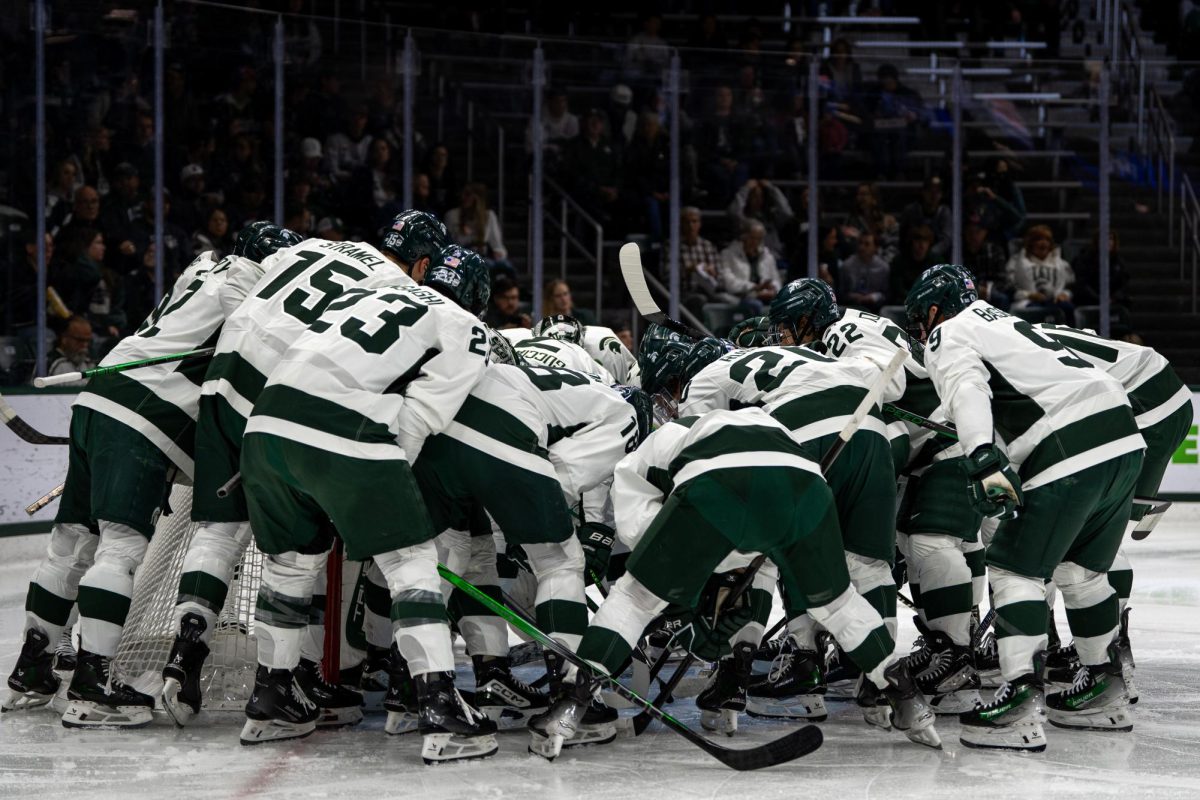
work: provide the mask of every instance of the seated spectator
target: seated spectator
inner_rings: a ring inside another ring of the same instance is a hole
[[[431,149],[424,170],[429,186],[428,202],[430,211],[441,218],[452,206],[455,200],[455,193],[460,185],[450,160],[449,150],[446,145],[439,143]]]
[[[316,237],[331,241],[344,241],[345,237],[344,232],[344,225],[341,219],[336,217],[325,217],[317,222],[315,230]]]
[[[586,326],[590,324],[596,324],[596,319],[593,313],[587,309],[575,307],[570,288],[566,281],[559,279],[555,279],[546,283],[543,294],[542,312],[543,316],[558,315],[565,315],[573,317]]]
[[[369,117],[366,107],[360,106],[353,110],[343,124],[344,129],[329,136],[324,146],[326,163],[335,181],[344,181],[349,179],[354,171],[366,163],[370,146],[373,138],[367,131]]]
[[[891,284],[890,295],[897,299],[906,297],[915,280],[927,269],[941,262],[931,253],[935,237],[933,230],[927,224],[917,224],[908,233],[907,244],[891,265]]]
[[[399,176],[390,146],[386,140],[377,138],[371,141],[366,164],[356,169],[348,185],[347,210],[355,209],[359,218],[351,223],[372,232],[401,211],[398,200]]]
[[[47,355],[47,375],[51,376],[74,372],[81,372],[95,367],[96,363],[91,354],[93,335],[91,324],[82,316],[72,315],[57,337],[55,346]],[[62,385],[81,386],[86,384],[86,380],[82,380]]]
[[[1003,158],[996,158],[991,161],[985,175],[985,183],[994,195],[996,200],[1003,203],[1010,215],[1006,225],[1000,232],[1004,242],[996,242],[1006,246],[1008,241],[1019,237],[1019,233],[1025,222],[1027,210],[1022,191],[1015,181],[1012,166],[1008,160]]]
[[[670,57],[670,46],[660,35],[663,19],[657,12],[649,12],[642,17],[640,31],[631,38],[627,44],[624,56],[625,71],[633,79],[644,79],[650,81],[657,81],[662,71],[667,67]]]
[[[846,305],[876,313],[888,300],[889,278],[889,266],[877,253],[877,247],[874,233],[868,230],[860,233],[855,254],[841,264],[837,283],[837,296]]]
[[[901,238],[911,238],[911,230],[920,225],[928,226],[934,237],[931,249],[935,260],[945,260],[950,252],[953,220],[951,210],[942,200],[943,196],[942,180],[935,175],[924,182],[920,199],[908,205],[901,214],[900,225]]]
[[[828,225],[821,228],[821,238],[818,245],[818,277],[832,287],[837,287],[842,261],[841,255],[842,249],[838,226]]]
[[[694,136],[702,188],[708,192],[710,202],[717,205],[724,205],[730,202],[737,187],[743,185],[747,178],[747,168],[744,162],[749,146],[749,131],[744,121],[734,114],[734,93],[729,85],[721,85],[714,88],[711,111],[698,123]]]
[[[765,245],[772,253],[784,253],[781,233],[795,216],[786,197],[780,189],[769,181],[764,179],[751,179],[741,187],[728,207],[727,211],[739,230],[744,228],[747,222],[753,220],[761,223],[766,233]],[[780,265],[780,269],[788,269],[785,261]]]
[[[965,227],[963,238],[963,265],[973,274],[980,298],[1002,310],[1007,310],[1012,303],[1006,270],[1007,254],[1004,248],[988,239],[988,230],[980,221],[972,219]]]
[[[55,278],[55,288],[72,313],[87,318],[95,334],[103,339],[114,338],[123,334],[126,321],[124,306],[124,284],[114,271],[104,265],[106,248],[104,236],[98,230],[81,228],[74,231],[70,242],[64,244],[63,262]]]
[[[220,259],[232,252],[233,238],[229,231],[228,219],[224,211],[218,207],[210,208],[203,227],[192,236],[192,248],[194,253],[198,254],[208,251],[213,251],[215,259]]]
[[[566,147],[564,175],[579,202],[591,215],[604,222],[611,220],[615,212],[622,178],[620,154],[605,134],[605,115],[600,109],[592,109],[586,114],[583,132]]]
[[[487,259],[490,270],[502,270],[514,276],[513,268],[507,260],[507,251],[503,243],[501,227],[496,213],[488,208],[487,187],[481,183],[470,183],[463,188],[459,206],[447,212],[444,221],[451,239],[456,243],[472,250]]]
[[[612,144],[619,150],[623,150],[632,141],[637,125],[637,113],[632,109],[633,93],[629,86],[622,84],[612,86],[609,97],[609,105],[606,111],[608,122],[608,128]]]
[[[143,210],[139,171],[128,162],[117,165],[114,170],[113,189],[103,203],[98,221],[108,246],[107,258],[110,265],[118,265],[121,259],[135,257],[136,249],[133,241],[134,233],[134,223],[141,217]]]
[[[234,198],[239,188],[252,181],[263,181],[267,179],[265,165],[258,153],[258,140],[244,133],[233,137],[228,148],[217,153],[216,164],[208,175],[218,181],[217,187],[222,193],[222,197],[228,200]]]
[[[75,164],[69,157],[56,163],[46,187],[46,205],[45,209],[46,229],[51,230],[58,228],[68,216],[73,205],[74,193],[78,187],[77,182],[78,172]]]
[[[989,176],[985,173],[971,175],[964,181],[963,196],[963,213],[965,219],[975,219],[987,232],[989,239],[997,244],[1007,247],[1010,231],[1018,230],[1024,218],[1024,207],[1017,208],[988,185]],[[1012,190],[1019,193],[1015,186],[1011,186]]]
[[[152,240],[141,255],[138,268],[124,275],[124,308],[126,317],[132,329],[136,329],[154,310],[157,304],[156,297],[155,271],[156,247]],[[164,263],[163,282],[163,295],[167,294],[171,289],[178,275],[171,275]]]
[[[313,213],[305,203],[292,202],[285,205],[284,220],[284,227],[299,234],[307,239],[313,227]]]
[[[164,252],[163,261],[163,269],[166,282],[165,290],[169,288],[192,260],[191,237],[181,228],[171,221],[172,195],[164,189],[162,196],[164,214],[163,235]],[[133,225],[132,238],[135,248],[135,255],[122,260],[122,274],[136,270],[136,263],[154,242],[155,224],[155,204],[152,199],[146,199],[143,204],[143,212],[141,218]]]
[[[413,189],[412,208],[417,210],[431,213],[435,213],[433,203],[431,183],[428,174],[422,172],[418,172],[413,174]]]
[[[189,235],[202,226],[207,210],[212,205],[212,195],[206,193],[206,184],[205,171],[200,164],[188,164],[180,171],[180,180],[181,190],[178,197],[178,202],[172,203],[172,211],[169,218]]]
[[[262,179],[256,176],[240,182],[237,186],[232,201],[226,204],[224,208],[231,228],[238,230],[252,222],[268,218],[271,212],[266,203],[266,185]]]
[[[625,175],[625,193],[629,213],[635,225],[645,225],[641,229],[646,230],[654,241],[662,240],[664,232],[662,221],[665,205],[669,199],[669,144],[667,135],[662,129],[658,116],[652,112],[644,112],[640,115],[637,133],[627,152]]]
[[[693,314],[700,317],[704,303],[721,302],[737,303],[736,298],[723,291],[720,284],[720,255],[711,241],[700,236],[702,221],[700,209],[691,206],[681,209],[680,248],[679,256],[684,304]]]
[[[828,96],[831,101],[838,103],[853,103],[857,98],[862,82],[861,69],[851,56],[852,47],[848,39],[839,37],[831,45],[829,58],[823,61],[820,67],[820,75],[828,80]]]
[[[1098,244],[1099,231],[1094,231],[1090,245],[1076,260],[1073,266],[1076,277],[1074,292],[1074,301],[1080,305],[1098,305],[1100,301],[1100,254]],[[1110,291],[1110,301],[1113,305],[1130,308],[1132,304],[1128,286],[1130,277],[1120,253],[1120,245],[1118,233],[1110,229],[1109,238]]]
[[[912,130],[922,111],[921,99],[915,91],[899,82],[898,70],[891,64],[884,64],[878,67],[876,84],[866,94],[863,106],[870,118],[870,137],[876,172],[883,179],[895,179],[906,162]]]
[[[490,327],[499,330],[513,328],[532,328],[532,320],[529,314],[522,312],[520,308],[520,290],[518,284],[509,276],[502,273],[495,276],[492,285],[490,306],[483,321]]]
[[[4,297],[10,301],[10,316],[5,318],[5,327],[18,334],[32,331],[36,324],[38,303],[37,298],[37,244],[36,231],[31,229],[19,232],[14,239],[16,260],[5,269],[0,266],[0,279],[4,280]],[[49,319],[64,320],[72,315],[49,280],[47,283],[45,302]],[[45,236],[45,261],[48,274],[54,274],[55,241],[48,232]]]
[[[1026,232],[1022,249],[1009,259],[1006,268],[1007,277],[1014,289],[1012,306],[1014,310],[1029,308],[1059,308],[1068,322],[1073,321],[1074,310],[1073,297],[1070,287],[1074,284],[1075,276],[1070,264],[1063,259],[1049,227],[1044,225],[1035,225]]]
[[[100,195],[96,189],[89,185],[84,185],[74,192],[72,212],[66,216],[61,225],[57,229],[47,226],[47,231],[53,235],[61,242],[63,238],[69,236],[69,231],[73,228],[100,228],[99,216],[101,205]]]
[[[96,188],[101,197],[109,193],[110,185],[108,174],[111,166],[110,156],[111,146],[111,130],[97,123],[89,128],[82,144],[70,158],[76,164],[78,181]]]
[[[623,320],[615,322],[610,326],[616,336],[629,351],[636,356],[636,351],[631,328],[628,322]]]
[[[553,169],[558,163],[561,157],[563,148],[571,140],[578,136],[580,129],[578,117],[569,111],[567,92],[561,89],[554,89],[549,92],[543,107],[543,118],[541,122],[543,153],[548,162],[547,167]],[[531,120],[526,132],[526,151],[532,154],[533,144],[533,121]]]
[[[747,316],[759,316],[781,288],[781,281],[774,256],[765,245],[765,230],[763,224],[752,220],[746,224],[740,239],[733,242],[722,251],[719,274],[721,288],[739,301],[741,308]]]
[[[879,257],[889,263],[896,257],[899,247],[899,224],[894,216],[883,212],[881,194],[878,185],[870,181],[858,184],[851,211],[840,231],[842,241],[848,252],[857,248],[857,239],[862,232],[871,230],[875,233],[878,253]]]

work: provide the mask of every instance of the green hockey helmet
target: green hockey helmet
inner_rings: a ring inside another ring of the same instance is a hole
[[[767,315],[748,318],[737,323],[730,329],[727,339],[734,343],[738,348],[752,348],[766,346],[769,342],[769,337],[771,330],[771,324]]]
[[[782,334],[785,330],[791,334],[794,345],[802,345],[810,334],[815,338],[819,338],[824,330],[843,315],[832,289],[823,280],[803,278],[788,283],[779,292],[771,303],[768,316],[772,327],[771,343],[777,343],[782,340]]]
[[[233,248],[233,254],[260,263],[274,252],[302,242],[304,238],[298,233],[264,220],[260,220],[249,224],[238,233]]]
[[[648,327],[642,340],[638,356],[638,364],[641,374],[641,384],[643,390],[653,395],[663,390],[672,390],[682,371],[683,360],[691,349],[694,341],[661,325],[653,324]]]
[[[913,338],[923,342],[928,334],[939,322],[957,315],[978,299],[974,278],[963,266],[951,264],[940,264],[927,269],[919,276],[906,296],[905,305],[908,332]],[[928,322],[930,309],[937,308],[937,315],[928,332],[925,327]]]
[[[489,327],[488,331],[490,347],[489,352],[489,362],[518,366],[525,363],[508,338],[498,331]]]
[[[400,261],[410,267],[414,266],[423,258],[429,258],[431,263],[437,260],[441,252],[451,241],[444,224],[434,216],[426,212],[409,209],[395,216],[392,222],[384,231],[379,249],[394,256]]]
[[[684,359],[680,379],[681,384],[686,386],[701,370],[737,348],[732,342],[714,337],[705,337],[693,345]]]
[[[629,385],[615,385],[614,387],[634,409],[638,428],[638,437],[637,441],[639,445],[649,436],[654,420],[654,402],[650,395],[638,387]]]
[[[584,334],[584,325],[573,316],[562,314],[557,314],[544,317],[533,327],[532,332],[535,337],[548,337],[582,346]]]
[[[490,277],[488,268],[482,256],[458,245],[449,245],[441,250],[426,272],[423,283],[456,301],[463,308],[479,318],[486,309],[490,296]]]

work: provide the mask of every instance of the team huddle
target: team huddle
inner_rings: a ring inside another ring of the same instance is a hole
[[[696,701],[704,728],[734,735],[740,715],[820,723],[835,696],[853,701],[869,724],[939,748],[938,716],[956,715],[963,745],[1039,752],[1047,747],[1043,721],[1066,728],[1130,731],[1137,695],[1127,619],[1133,572],[1120,547],[1127,529],[1151,530],[1162,510],[1154,501],[1167,461],[1192,424],[1190,393],[1154,350],[1059,326],[1030,324],[979,301],[969,272],[942,264],[923,273],[907,297],[905,329],[878,315],[843,308],[825,283],[804,278],[784,286],[765,316],[738,325],[728,339],[696,338],[652,324],[634,357],[608,329],[552,315],[528,331],[492,331],[480,321],[491,291],[486,261],[449,241],[443,224],[423,211],[397,215],[378,245],[310,239],[265,222],[246,228],[229,257],[198,256],[146,321],[105,358],[102,367],[211,346],[215,354],[94,377],[73,405],[67,477],[46,557],[28,585],[24,643],[1,707],[6,712],[47,705],[71,668],[62,725],[86,729],[147,726],[157,705],[183,727],[203,708],[200,674],[237,565],[252,539],[265,556],[255,612],[258,669],[240,736],[242,744],[291,739],[362,720],[366,695],[381,696],[388,735],[419,732],[426,764],[496,754],[498,729],[527,727],[530,751],[552,760],[563,748],[614,741],[620,717],[601,691],[607,678],[682,650],[714,666]],[[194,533],[184,558],[175,611],[176,634],[158,698],[130,686],[113,666],[140,565],[173,482],[192,484]],[[335,676],[321,671],[326,561],[338,538],[347,560],[362,563],[365,647]],[[532,686],[512,674],[508,625],[496,605],[508,603],[578,660],[544,647],[545,676]],[[908,656],[895,655],[897,601],[913,607],[921,636]],[[455,688],[454,634],[472,660],[475,692]],[[78,615],[79,647],[72,664],[54,653]],[[1060,593],[1074,642],[1057,641],[1053,608]],[[487,604],[442,579],[438,564],[486,595]],[[777,593],[787,618],[780,636],[766,632]],[[593,583],[606,597],[590,614],[585,589]]]

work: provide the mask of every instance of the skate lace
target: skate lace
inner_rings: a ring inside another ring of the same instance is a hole
[[[1009,700],[1013,694],[1013,687],[1010,682],[1004,681],[996,691],[991,702],[983,707],[993,707],[998,706]]]
[[[922,674],[922,677],[937,678],[944,676],[953,661],[951,654],[947,651],[938,651],[931,655],[929,664]]]
[[[1073,694],[1081,692],[1089,688],[1092,682],[1089,668],[1084,665],[1080,665],[1076,671],[1074,677],[1069,693]]]
[[[453,692],[468,722],[473,725],[478,723],[486,718],[484,714],[476,709],[466,702],[457,688],[453,688]]]
[[[786,651],[781,648],[779,652],[772,661],[767,674],[767,680],[771,683],[775,683],[779,681],[791,666],[794,660],[794,653],[790,651]]]

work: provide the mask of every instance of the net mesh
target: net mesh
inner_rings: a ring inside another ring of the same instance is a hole
[[[158,521],[145,558],[136,575],[130,611],[115,660],[119,671],[134,687],[157,697],[162,687],[161,671],[168,658],[176,633],[174,617],[177,592],[185,555],[198,526],[191,521],[192,488],[176,484],[170,495],[171,514],[164,513]],[[210,710],[241,710],[250,696],[256,667],[256,645],[254,633],[254,609],[262,571],[262,556],[252,541],[234,571],[225,605],[218,618],[209,643],[211,652],[202,673],[203,708]]]

